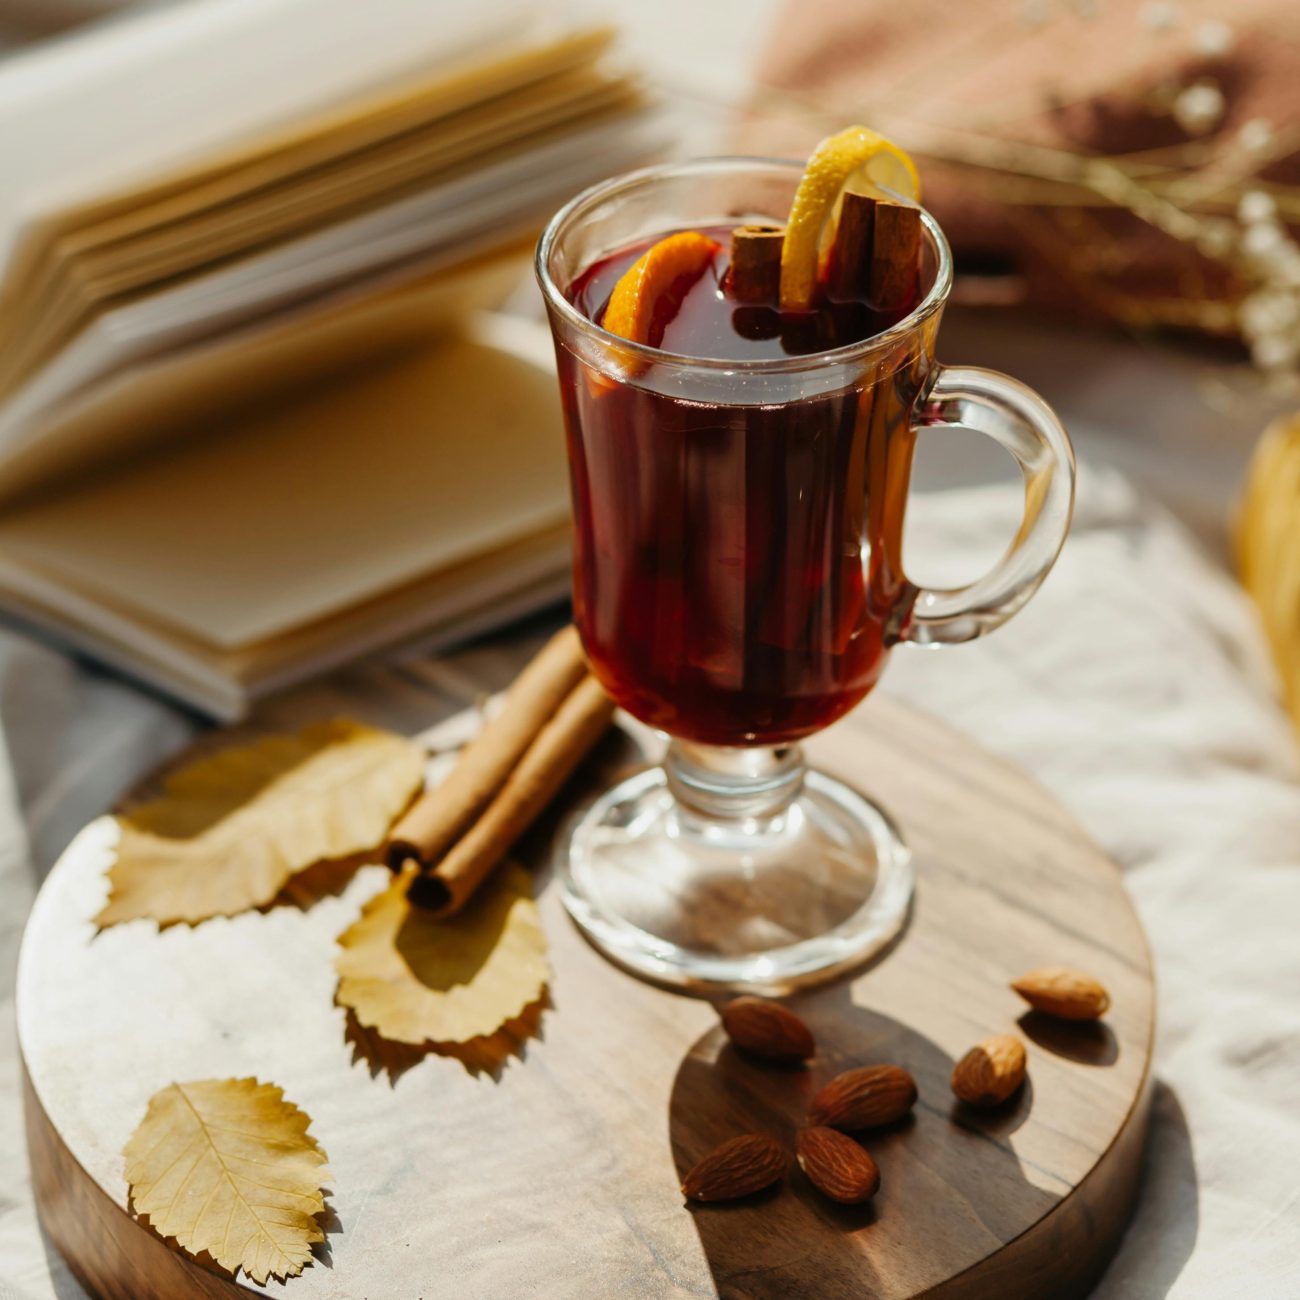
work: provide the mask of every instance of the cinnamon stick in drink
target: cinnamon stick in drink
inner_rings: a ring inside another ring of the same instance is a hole
[[[615,707],[596,679],[588,674],[582,679],[539,732],[485,810],[430,872],[415,879],[408,894],[414,902],[431,909],[436,916],[449,916],[460,910],[524,831],[544,809],[609,726]]]
[[[827,293],[830,298],[843,301],[868,296],[873,253],[873,237],[876,200],[869,196],[847,190],[842,197],[840,213],[827,274]]]
[[[423,867],[433,865],[472,824],[504,786],[522,757],[588,672],[576,629],[570,626],[554,636],[521,673],[508,692],[501,709],[462,752],[455,768],[444,782],[420,798],[394,827],[384,854],[390,867],[396,871],[412,858]]]
[[[868,295],[876,309],[883,312],[897,311],[907,306],[915,296],[918,278],[921,241],[920,210],[915,207],[881,199],[875,203],[869,290]]]
[[[780,270],[784,233],[781,227],[759,224],[744,224],[732,231],[730,267],[727,274],[725,288],[728,295],[738,302],[752,304],[775,304],[779,294]]]

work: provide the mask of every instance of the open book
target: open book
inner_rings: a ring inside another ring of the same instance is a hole
[[[583,186],[647,157],[658,144],[637,83],[610,61],[610,32],[568,25],[523,0],[195,0],[90,30],[0,65],[0,518],[0,606],[218,716],[236,716],[253,696],[377,646],[482,628],[560,591],[566,558],[566,479],[548,342],[542,330],[490,316],[450,337],[472,309],[498,301],[517,283],[536,232],[554,209]]]
[[[518,318],[483,314],[453,337],[415,339],[386,356],[347,363],[335,374],[195,423],[194,437],[164,441],[0,509],[0,606],[87,652],[222,718],[238,717],[256,696],[374,649],[409,640],[435,644],[471,634],[561,595],[568,583],[568,498],[562,427],[546,329]]]

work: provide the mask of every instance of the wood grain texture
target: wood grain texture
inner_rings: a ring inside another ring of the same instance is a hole
[[[806,1070],[761,1065],[731,1050],[708,1003],[653,988],[610,967],[567,922],[546,866],[559,809],[529,837],[522,855],[537,866],[554,979],[540,1034],[494,1076],[447,1057],[376,1053],[333,1003],[333,941],[388,876],[378,865],[284,907],[162,932],[140,921],[93,936],[114,834],[107,818],[89,826],[54,870],[31,916],[20,962],[17,1019],[29,1081],[29,1139],[40,1211],[49,1233],[97,1295],[138,1299],[251,1295],[419,1300],[450,1296],[829,1298],[929,1296],[960,1299],[1081,1296],[1106,1262],[1131,1209],[1145,1128],[1154,1006],[1146,943],[1114,869],[1066,814],[1027,778],[933,720],[880,696],[809,745],[812,759],[876,797],[897,817],[917,857],[918,885],[910,927],[874,967],[794,1000],[818,1037],[819,1053]],[[328,1242],[302,1277],[260,1288],[198,1267],[127,1215],[120,1151],[154,1091],[172,1080],[250,1074],[278,1083],[311,1117],[334,1172]],[[724,1137],[765,1131],[790,1148],[809,1096],[839,1069],[888,1060],[912,1070],[921,1091],[914,1117],[868,1140],[883,1182],[871,1204],[846,1208],[820,1198],[793,1165],[783,1185],[742,1204],[685,1207],[677,1191],[683,1172]],[[947,1088],[954,1060],[981,1037],[1017,1031],[1029,1042],[1029,1083],[1003,1110],[967,1113]],[[1026,1010],[1006,981],[1048,962],[1090,970],[1112,991],[1113,1007],[1101,1025],[1061,1027]],[[585,779],[595,783],[635,757],[611,737]]]

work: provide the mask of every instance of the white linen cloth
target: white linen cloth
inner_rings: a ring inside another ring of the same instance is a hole
[[[1043,591],[1010,625],[981,643],[940,652],[902,650],[893,657],[884,688],[938,714],[1033,773],[1063,801],[1122,866],[1152,944],[1159,985],[1157,1084],[1146,1177],[1136,1218],[1096,1294],[1104,1300],[1155,1297],[1280,1300],[1300,1294],[1300,941],[1300,769],[1294,737],[1274,698],[1272,677],[1247,600],[1174,521],[1113,472],[1085,466],[1073,537]],[[197,725],[169,707],[14,633],[0,633],[0,1267],[0,1300],[69,1300],[82,1294],[53,1249],[41,1241],[28,1191],[13,1039],[12,972],[22,919],[40,875],[76,829],[148,767],[180,747]],[[434,662],[352,672],[282,703],[280,716],[328,715],[345,709],[387,725],[421,727],[502,683],[544,630],[535,622],[517,634]],[[918,497],[913,516],[928,572],[1002,546],[1018,503],[1011,489],[987,486]]]

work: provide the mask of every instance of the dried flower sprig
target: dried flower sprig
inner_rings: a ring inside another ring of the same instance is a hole
[[[1070,223],[1085,230],[1090,210],[1121,209],[1229,272],[1231,288],[1201,297],[1156,298],[1131,296],[1077,264],[1079,244],[1061,239],[1054,225],[1035,238],[1066,276],[1086,286],[1089,297],[1122,322],[1139,326],[1167,324],[1242,338],[1254,364],[1277,389],[1300,391],[1300,246],[1294,232],[1300,225],[1300,186],[1265,181],[1260,174],[1273,163],[1300,150],[1300,126],[1254,118],[1233,132],[1220,129],[1229,107],[1220,83],[1202,71],[1183,85],[1174,85],[1162,106],[1148,106],[1173,118],[1190,138],[1180,144],[1127,155],[1099,156],[1009,139],[984,126],[937,126],[898,112],[898,96],[887,96],[869,116],[914,155],[962,169],[982,191],[1003,205],[1072,214]],[[826,126],[863,113],[863,103],[833,103],[765,86],[749,105],[755,112],[786,111]],[[1192,25],[1187,47],[1203,59],[1222,59],[1232,51],[1237,39],[1230,24],[1214,18]],[[1170,0],[1149,0],[1139,11],[1138,22],[1150,32],[1168,32],[1184,23],[1181,7]],[[1037,28],[1068,12],[1085,19],[1090,15],[1062,0],[1035,0],[1021,8],[1022,24]],[[1097,230],[1092,249],[1106,242]]]

